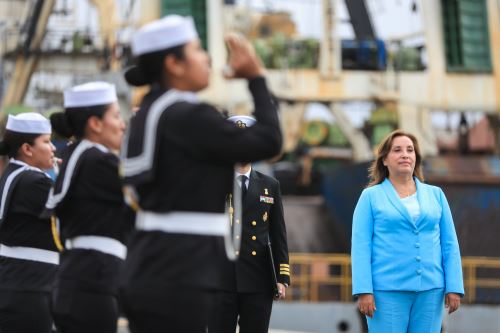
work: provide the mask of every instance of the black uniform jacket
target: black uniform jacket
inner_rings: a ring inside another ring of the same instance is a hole
[[[25,168],[22,172],[23,165],[11,161],[6,167],[0,179],[0,197],[3,204],[1,209],[3,213],[0,219],[0,244],[11,247],[28,247],[57,252],[51,233],[50,219],[38,218],[43,209],[53,181],[41,170],[34,168]],[[13,258],[0,256],[0,289],[6,290],[29,291],[51,291],[57,265],[48,263]]]
[[[112,238],[125,244],[129,233],[133,227],[134,216],[132,211],[124,201],[121,183],[118,173],[119,160],[117,156],[101,145],[84,140],[68,146],[62,155],[63,163],[55,185],[47,203],[47,207],[55,206],[52,212],[59,218],[62,244],[67,240],[79,236],[102,236]],[[118,277],[124,261],[112,255],[92,250],[72,249],[61,252],[60,266],[56,278],[56,285],[60,288],[67,288],[90,292],[111,293],[116,293],[118,288]],[[83,144],[88,148],[81,150],[77,148]]]
[[[235,220],[231,223],[242,223],[241,247],[239,253],[239,259],[235,262],[227,261],[223,277],[223,289],[227,291],[247,293],[262,292],[268,292],[271,296],[274,282],[271,270],[271,265],[267,243],[270,238],[277,278],[278,282],[290,284],[289,262],[286,231],[279,182],[274,178],[253,170],[250,174],[248,190],[243,201],[242,221]]]
[[[176,211],[187,212],[220,213],[225,212],[225,196],[232,191],[235,162],[260,160],[276,156],[281,149],[282,138],[276,109],[273,104],[264,78],[257,78],[249,81],[249,88],[254,100],[256,124],[244,131],[225,119],[213,106],[187,98],[167,106],[162,112],[156,124],[157,132],[154,145],[154,156],[152,164],[139,173],[125,173],[125,183],[134,186],[139,196],[139,203],[142,210],[163,213]],[[129,289],[141,289],[156,290],[166,285],[180,285],[214,288],[220,287],[220,266],[226,256],[220,237],[183,234],[164,233],[159,231],[149,232],[137,231],[129,244],[125,282]],[[141,108],[131,121],[126,148],[123,152],[127,158],[140,154],[145,136],[151,129],[147,127],[148,113],[155,110],[156,103],[172,93],[153,89],[142,101]],[[123,168],[128,166],[127,160],[123,160]]]

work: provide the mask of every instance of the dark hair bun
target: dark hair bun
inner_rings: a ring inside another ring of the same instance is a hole
[[[74,131],[68,120],[67,115],[63,112],[57,112],[59,113],[54,113],[50,116],[50,120],[52,127],[53,130],[59,135],[65,138],[69,138],[74,135]]]
[[[7,155],[9,152],[9,148],[8,144],[4,141],[0,141],[0,155]]]
[[[124,75],[125,79],[130,85],[137,86],[142,86],[153,83],[152,82],[152,80],[147,77],[147,76],[141,68],[141,67],[135,65],[126,69]]]

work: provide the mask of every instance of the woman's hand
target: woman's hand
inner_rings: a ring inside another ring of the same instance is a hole
[[[358,296],[358,308],[361,313],[371,318],[373,317],[374,311],[376,311],[375,301],[374,298],[373,294],[362,294]]]
[[[264,68],[251,43],[240,34],[235,33],[231,33],[226,36],[225,40],[229,50],[228,67],[224,72],[224,76],[227,78],[239,78],[250,79],[264,75]]]
[[[455,293],[447,293],[445,297],[445,306],[448,310],[449,315],[450,314],[454,312],[458,309],[460,305],[461,299],[460,295]]]

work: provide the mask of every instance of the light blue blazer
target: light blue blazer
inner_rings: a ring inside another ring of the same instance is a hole
[[[352,277],[353,295],[371,293],[375,290],[392,291],[422,291],[443,287],[446,293],[452,292],[464,295],[460,250],[449,205],[442,190],[437,187],[422,183],[415,178],[418,200],[420,207],[420,215],[415,223],[390,182],[387,178],[380,184],[365,189],[361,194],[353,215],[351,259],[352,257]]]

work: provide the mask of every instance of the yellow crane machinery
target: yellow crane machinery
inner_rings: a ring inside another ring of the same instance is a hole
[[[100,28],[103,39],[106,43],[111,46],[115,45],[116,41],[116,35],[115,37],[117,19],[116,10],[115,0],[90,0],[89,2],[95,6],[98,12]]]
[[[22,104],[24,98],[32,75],[35,71],[40,57],[40,48],[46,32],[48,20],[57,0],[38,0],[33,10],[33,14],[27,19],[31,20],[29,33],[23,49],[16,54],[14,71],[12,76],[9,81],[6,93],[2,101],[2,108]],[[103,44],[103,46],[112,52],[116,43],[116,32],[118,25],[115,0],[88,0],[97,10]],[[110,62],[110,70],[116,70],[119,68],[119,60],[111,55]]]
[[[2,108],[14,105],[21,104],[28,88],[31,76],[36,68],[39,58],[39,50],[45,35],[47,23],[55,3],[55,0],[39,0],[35,6],[31,20],[31,28],[23,51],[18,52],[16,56],[14,71],[8,85],[7,90],[2,102]]]
[[[106,47],[112,52],[116,43],[116,32],[119,27],[119,25],[117,17],[115,0],[89,0],[90,3],[94,5],[98,13],[98,17],[102,39],[104,43],[104,47]],[[115,70],[119,69],[120,64],[117,58],[111,55],[110,62],[110,69]]]

